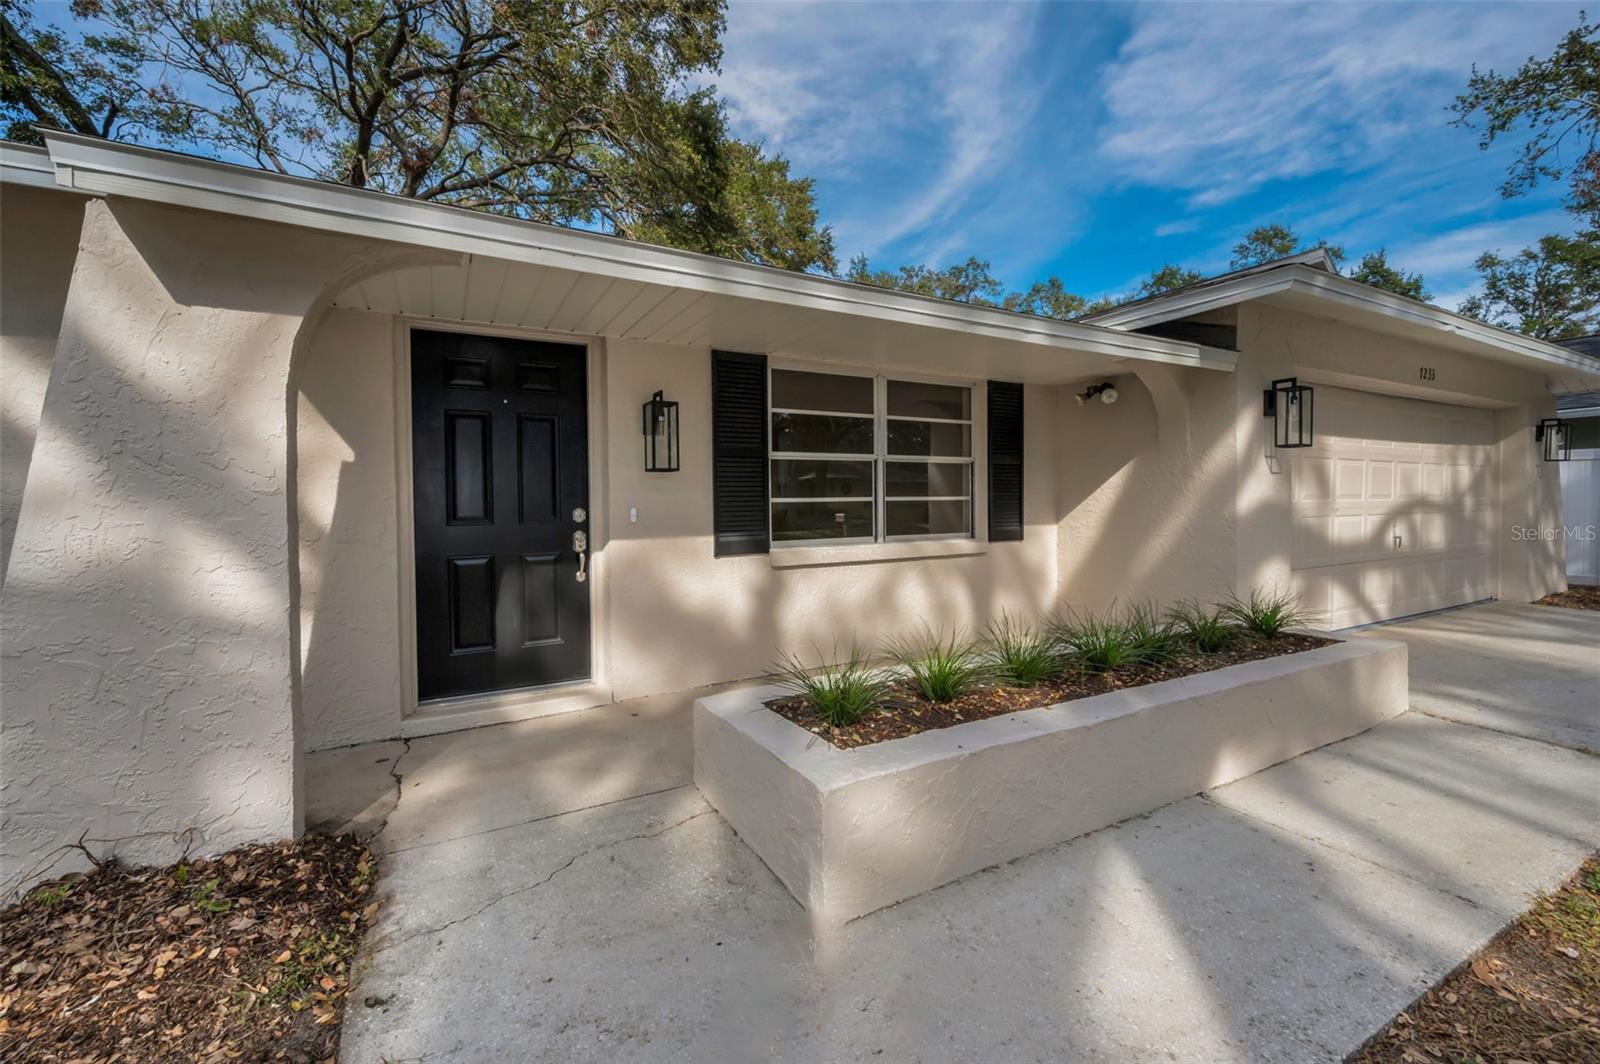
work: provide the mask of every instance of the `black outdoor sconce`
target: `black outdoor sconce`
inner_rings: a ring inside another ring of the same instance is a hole
[[[645,469],[650,472],[673,472],[679,470],[679,445],[678,402],[665,400],[662,391],[658,390],[643,406],[643,430],[645,438]]]
[[[1543,459],[1548,462],[1568,461],[1570,457],[1570,422],[1557,418],[1541,419],[1535,430],[1536,442],[1542,443]]]
[[[1264,391],[1264,416],[1274,418],[1274,444],[1279,449],[1312,447],[1313,443],[1313,387],[1299,384],[1295,377],[1274,380],[1269,388]]]

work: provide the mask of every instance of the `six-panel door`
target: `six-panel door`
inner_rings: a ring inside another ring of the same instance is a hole
[[[418,696],[423,700],[580,680],[590,674],[590,595],[577,533],[589,534],[585,347],[569,344],[418,330],[411,333]]]

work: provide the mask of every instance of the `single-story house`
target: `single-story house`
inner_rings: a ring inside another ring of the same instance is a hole
[[[304,751],[541,715],[764,674],[778,654],[1050,610],[1293,586],[1327,626],[1342,627],[1489,598],[1528,601],[1565,585],[1562,542],[1527,532],[1561,520],[1560,480],[1535,435],[1562,395],[1600,388],[1600,360],[1351,282],[1318,256],[1297,256],[1072,322],[1012,314],[267,173],[146,148],[51,133],[45,149],[0,146],[4,451],[0,690],[0,872],[14,885],[82,835],[137,861],[294,834],[301,829]]]

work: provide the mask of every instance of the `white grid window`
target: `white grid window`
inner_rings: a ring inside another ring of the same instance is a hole
[[[776,368],[772,369],[769,447],[772,540],[775,544],[866,543],[900,539],[971,537],[973,526],[974,461],[971,387],[838,373]]]

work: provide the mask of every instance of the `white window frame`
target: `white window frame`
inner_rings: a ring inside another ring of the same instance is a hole
[[[902,372],[882,373],[835,365],[769,358],[766,421],[767,436],[769,548],[777,549],[943,541],[968,541],[977,539],[979,497],[979,404],[982,399],[981,382]],[[869,416],[860,412],[809,410],[776,406],[773,402],[772,373],[781,370],[871,379],[873,383],[873,453],[775,452],[772,443],[773,414],[788,413],[861,419]],[[894,501],[966,501],[969,526],[965,532],[888,535],[887,530],[887,463],[892,461],[965,465],[970,468],[968,496],[897,496]],[[873,497],[792,498],[773,495],[771,468],[773,460],[870,461],[872,467]],[[819,502],[872,502],[874,535],[869,537],[794,539],[773,539],[773,505],[783,503],[814,503]],[[887,414],[887,390],[889,382],[926,383],[967,389],[968,419],[924,418]],[[968,426],[968,456],[895,455],[887,453],[889,421],[915,421]]]

